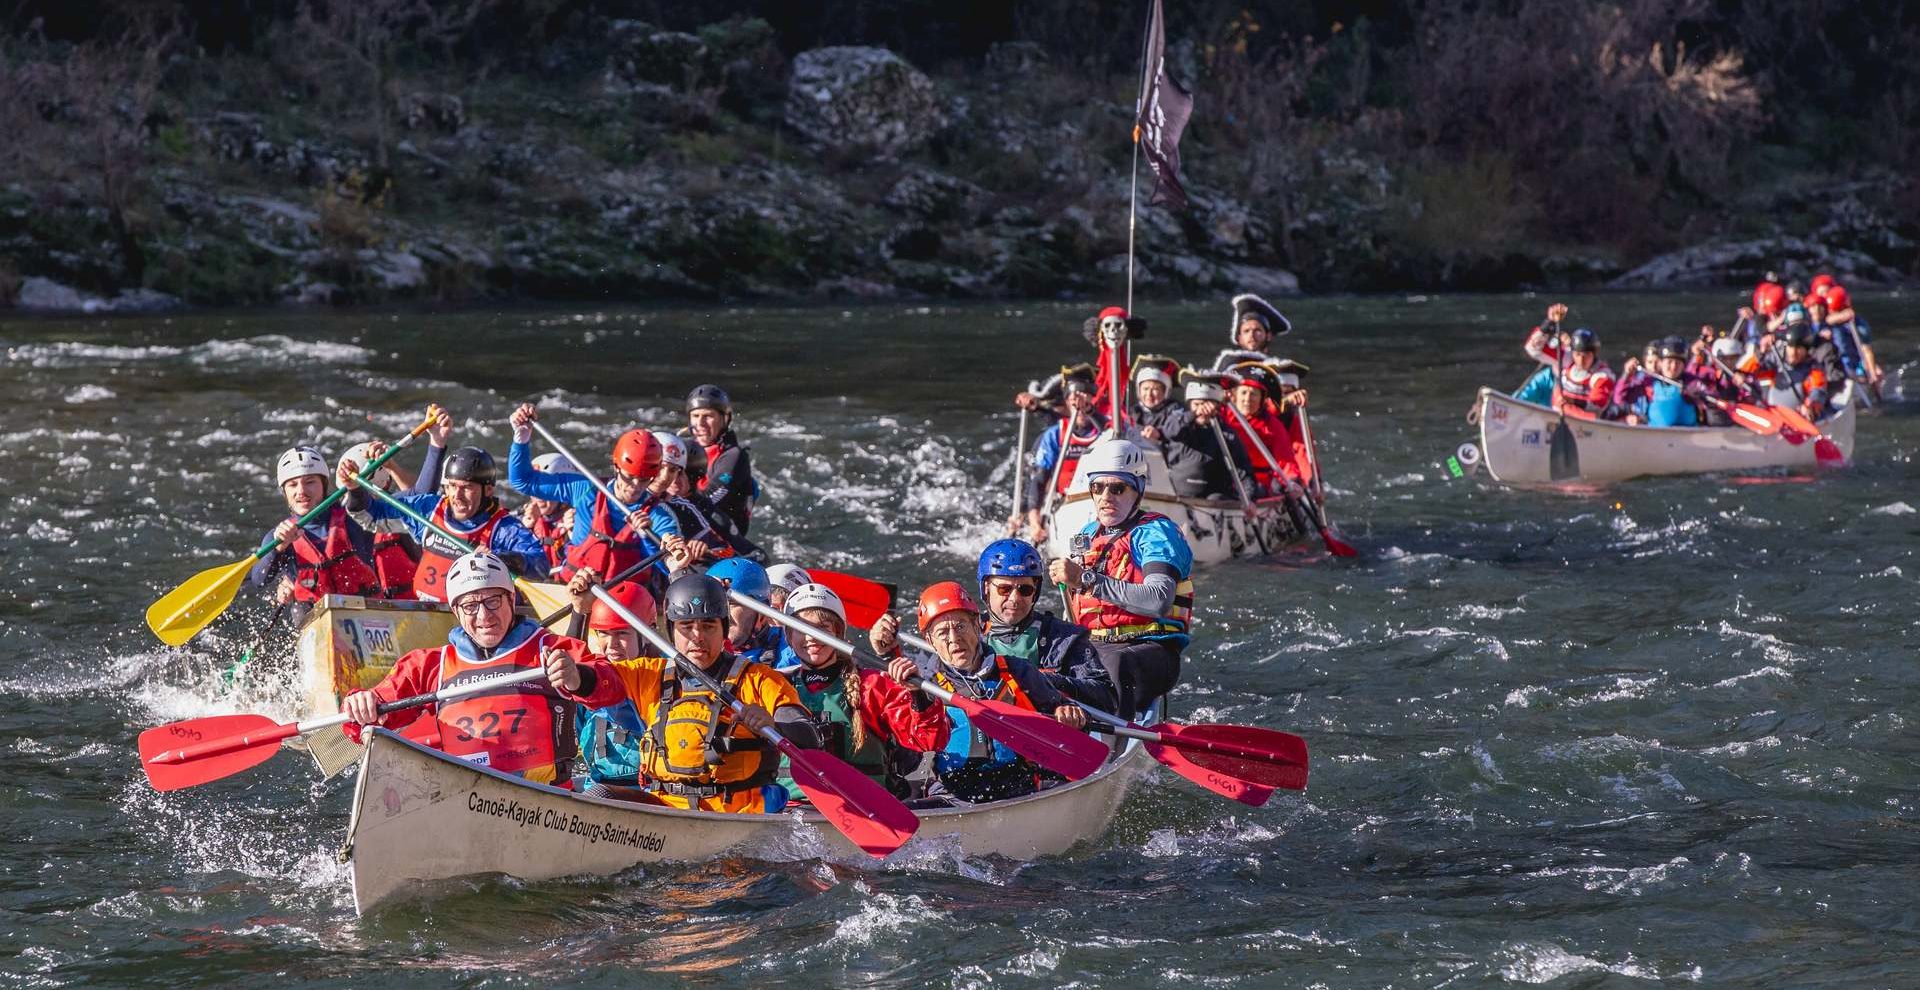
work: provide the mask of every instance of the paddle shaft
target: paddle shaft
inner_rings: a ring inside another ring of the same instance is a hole
[[[641,516],[637,526],[635,519],[639,512],[628,508],[594,472],[585,467],[586,463],[576,456],[548,430],[536,420],[529,420],[528,425],[544,439],[557,452],[568,459],[611,505],[620,511],[629,525],[645,532],[658,542],[659,538],[647,524],[645,517]],[[643,510],[656,500],[650,491],[645,491],[645,497],[642,503]]]
[[[1250,514],[1254,508],[1244,479],[1241,475],[1238,465],[1233,462],[1230,449],[1217,416],[1208,421],[1219,445],[1243,508]]]
[[[1140,732],[1149,732],[1117,716],[1073,699],[1069,699],[1094,719],[1110,726],[1129,726]],[[896,638],[902,643],[938,657],[939,653],[936,647],[930,642],[914,634],[902,629],[896,631]],[[1145,736],[1137,736],[1133,738],[1148,738]],[[1088,728],[1091,732],[1093,728],[1090,724]]]
[[[1013,512],[1017,517],[1021,514],[1024,501],[1024,471],[1026,456],[1026,444],[1031,411],[1022,405],[1021,410],[1014,456],[1014,466],[1012,488],[1012,498]]]
[[[732,601],[760,615],[826,643],[837,651],[846,654],[855,664],[882,671],[887,666],[883,659],[798,617],[782,612],[739,592],[729,589],[729,596]],[[919,689],[939,701],[950,704],[955,703],[955,694],[921,677],[916,677],[906,686]]]
[[[433,425],[434,419],[428,417],[380,456],[372,460],[363,468],[360,476],[361,480],[372,476],[391,459]],[[340,486],[313,508],[296,520],[296,525],[303,526],[316,519],[347,493],[348,489]],[[252,556],[256,559],[265,556],[278,542],[270,534],[260,547],[254,551]]]
[[[265,730],[214,740],[160,753],[150,759],[150,763],[184,763],[338,726],[351,720],[344,712],[332,716],[295,723],[285,723]],[[489,690],[546,677],[543,667],[499,678],[481,680],[457,687],[408,697],[380,704],[377,710],[384,715],[392,712],[438,702],[448,701]]]

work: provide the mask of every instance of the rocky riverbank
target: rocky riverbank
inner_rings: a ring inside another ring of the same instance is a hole
[[[355,115],[312,104],[296,90],[266,93],[192,66],[175,74],[199,80],[164,89],[140,125],[140,193],[120,222],[77,182],[25,179],[0,185],[0,303],[30,310],[143,311],[186,305],[309,305],[502,299],[1111,297],[1125,284],[1131,81],[1081,79],[1031,44],[1000,43],[981,62],[931,74],[880,47],[833,47],[782,54],[763,23],[736,20],[685,33],[617,19],[531,57],[521,71],[479,79],[427,74],[388,87],[391,143],[374,150]],[[1316,137],[1288,167],[1286,194],[1272,195],[1231,143],[1208,134],[1208,93],[1203,86],[1186,148],[1189,210],[1140,209],[1136,282],[1149,295],[1417,289],[1642,288],[1747,284],[1770,268],[1793,274],[1829,269],[1852,283],[1894,284],[1913,277],[1920,235],[1895,207],[1912,187],[1904,176],[1868,173],[1842,181],[1807,177],[1743,196],[1693,225],[1689,246],[1594,250],[1480,229],[1486,212],[1449,202],[1448,176],[1424,175],[1365,142],[1365,128]]]

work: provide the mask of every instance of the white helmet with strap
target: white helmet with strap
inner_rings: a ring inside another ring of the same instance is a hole
[[[767,575],[771,584],[790,593],[805,585],[813,582],[810,573],[796,565],[782,563],[767,568]]]
[[[323,455],[317,448],[307,445],[301,445],[293,448],[282,454],[277,463],[276,476],[276,484],[284,484],[290,480],[310,475],[331,476]]]
[[[661,459],[663,463],[685,470],[688,463],[688,450],[685,441],[680,437],[668,431],[653,431],[653,436],[660,444],[662,451]]]
[[[1098,441],[1080,461],[1076,469],[1075,482],[1085,479],[1089,482],[1097,476],[1110,475],[1119,477],[1138,491],[1144,490],[1148,474],[1147,456],[1142,448],[1123,437]]]
[[[831,588],[822,584],[809,582],[800,585],[789,592],[784,608],[788,615],[798,616],[800,612],[810,609],[826,609],[838,617],[843,624],[847,622],[847,615],[843,601]]]
[[[458,602],[463,596],[478,591],[497,588],[511,592],[514,586],[512,574],[500,557],[487,550],[477,550],[459,557],[451,566],[445,579],[448,602]]]
[[[1227,399],[1225,391],[1217,382],[1201,379],[1187,381],[1183,397],[1188,401],[1203,400],[1217,402],[1223,402]]]
[[[565,455],[555,452],[551,452],[534,457],[531,464],[536,472],[547,474],[581,474],[579,470]]]
[[[374,441],[366,441],[348,448],[340,457],[336,467],[345,467],[350,461],[355,469],[355,473],[364,473],[367,466],[375,458],[368,452]],[[383,490],[391,491],[398,487],[398,480],[384,466],[370,479]]]

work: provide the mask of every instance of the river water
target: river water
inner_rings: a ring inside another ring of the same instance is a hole
[[[461,315],[284,313],[0,322],[0,555],[10,575],[0,602],[0,984],[21,986],[596,985],[1404,987],[1559,986],[1899,987],[1920,985],[1920,672],[1915,669],[1919,418],[1902,402],[1860,422],[1856,465],[1834,476],[1660,479],[1568,494],[1449,479],[1439,462],[1471,433],[1462,418],[1477,385],[1514,386],[1528,369],[1518,344],[1548,299],[1511,297],[1316,299],[1288,307],[1300,330],[1279,351],[1307,362],[1334,517],[1364,556],[1350,563],[1307,552],[1202,571],[1197,636],[1175,704],[1187,717],[1261,724],[1305,734],[1315,749],[1311,789],[1253,810],[1210,796],[1164,771],[1136,790],[1105,839],[1030,866],[967,860],[895,870],[741,858],[575,882],[476,881],[458,895],[357,918],[336,860],[351,789],[292,754],[215,785],[160,796],[139,774],[133,737],[148,725],[219,711],[297,717],[286,677],[264,671],[225,691],[216,673],[242,651],[264,610],[249,602],[182,651],[158,647],[140,620],[149,601],[198,569],[242,557],[280,516],[270,465],[285,446],[399,435],[431,399],[456,411],[461,438],[503,449],[512,403],[537,396],[562,435],[596,446],[630,423],[676,424],[679,397],[703,379],[732,390],[766,488],[754,532],[781,559],[834,566],[902,584],[963,576],[1005,512],[1014,387],[1086,353],[1076,328],[1091,308],[1050,303],[953,308],[512,311]],[[1731,296],[1579,297],[1574,320],[1599,327],[1614,358],[1650,337],[1728,318]],[[1224,339],[1224,306],[1151,306],[1149,349],[1204,362]],[[1867,296],[1884,360],[1912,382],[1920,302]]]

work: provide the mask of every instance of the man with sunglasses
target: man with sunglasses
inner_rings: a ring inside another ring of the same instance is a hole
[[[616,575],[654,552],[654,538],[676,555],[682,552],[683,542],[676,518],[647,488],[660,470],[662,454],[658,441],[647,430],[629,430],[615,441],[611,456],[613,472],[609,487],[622,504],[616,509],[590,479],[579,474],[544,475],[534,470],[530,444],[533,421],[538,418],[536,405],[528,403],[520,405],[508,419],[514,433],[508,461],[508,486],[524,495],[568,505],[574,510],[574,523],[565,564],[559,575],[564,580],[581,568],[590,567],[599,575]],[[669,569],[664,560],[657,574],[663,578]],[[639,518],[629,523],[629,514]]]
[[[1178,526],[1165,515],[1141,508],[1148,465],[1145,452],[1127,439],[1108,439],[1098,444],[1084,457],[1081,467],[1096,515],[1073,541],[1074,555],[1055,559],[1049,566],[1049,578],[1073,591],[1071,619],[1089,628],[1093,646],[1117,691],[1119,715],[1130,718],[1170,690],[1179,679],[1182,652],[1188,643],[1193,604],[1192,553]]]
[[[377,686],[348,695],[341,707],[352,721],[343,728],[357,740],[360,725],[382,725],[399,730],[424,714],[441,722],[440,749],[451,755],[535,782],[569,789],[577,744],[573,727],[574,703],[560,692],[580,683],[582,672],[611,679],[614,668],[579,640],[553,634],[514,612],[513,576],[499,557],[482,549],[462,556],[452,564],[445,583],[457,621],[444,646],[416,649],[400,657]],[[380,715],[379,704],[544,667],[548,677],[435,704]]]

